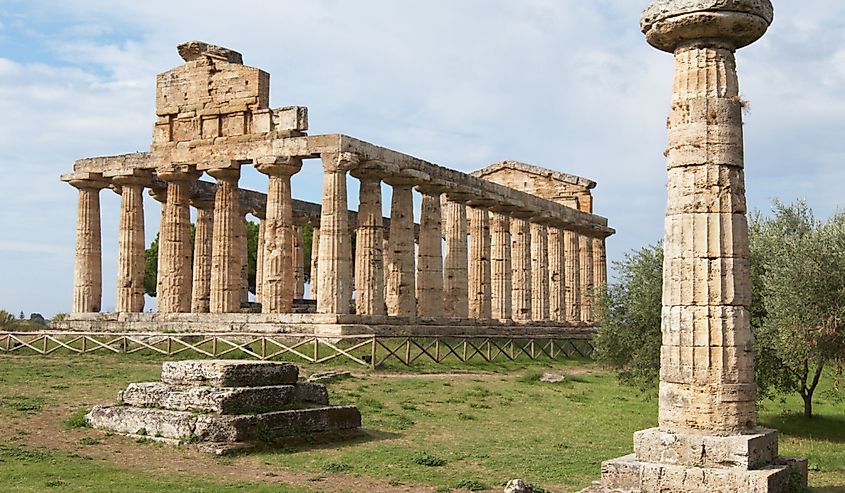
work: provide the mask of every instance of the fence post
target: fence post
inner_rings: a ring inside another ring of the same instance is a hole
[[[376,345],[376,336],[374,335],[372,336],[371,347],[371,358],[370,365],[372,370],[376,369],[377,346]]]

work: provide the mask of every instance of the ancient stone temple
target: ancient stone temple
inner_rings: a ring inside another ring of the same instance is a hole
[[[606,283],[605,239],[614,232],[603,218],[592,213],[594,181],[507,160],[470,175],[340,134],[307,136],[308,115],[306,107],[269,108],[269,73],[244,65],[240,53],[194,40],[177,47],[185,63],[158,76],[153,140],[149,152],[81,159],[63,179],[79,190],[77,237],[72,314],[55,328],[75,330],[144,331],[206,331],[247,330],[309,334],[514,334],[585,330],[593,326],[590,291]],[[118,273],[115,313],[102,313],[102,264],[99,196],[105,187],[121,195],[118,241]],[[144,190],[161,203],[156,313],[144,312]],[[305,166],[323,165],[322,204],[294,200],[291,178]],[[246,279],[246,213],[261,219],[254,304],[249,302]],[[313,226],[310,303],[304,302],[304,225]],[[251,165],[268,178],[265,193],[240,189],[241,169]],[[347,210],[348,188],[357,187],[360,202],[357,212]],[[382,187],[392,187],[389,217],[383,217]],[[420,221],[415,223],[414,194],[421,195]],[[191,244],[192,216],[196,227],[193,250]]]
[[[770,0],[656,0],[642,14],[641,27],[650,45],[675,55],[675,71],[672,102],[668,121],[669,143],[666,151],[668,175],[668,203],[665,220],[661,364],[658,427],[634,434],[634,453],[602,464],[602,481],[587,491],[658,492],[775,492],[802,491],[807,479],[806,460],[779,457],[777,431],[757,427],[752,333],[748,308],[751,302],[744,175],[742,111],[736,68],[735,51],[761,38],[774,18]]]

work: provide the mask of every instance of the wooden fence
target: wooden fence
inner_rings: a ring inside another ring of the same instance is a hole
[[[558,360],[590,356],[594,349],[589,338],[558,335],[523,337],[489,336],[427,336],[397,337],[370,335],[342,336],[319,336],[299,334],[232,333],[175,334],[167,333],[92,333],[47,331],[43,332],[0,332],[0,355],[13,353],[47,355],[59,352],[74,354],[105,353],[130,354],[136,353],[157,354],[169,356],[185,355],[213,358],[230,357],[287,360],[316,364],[345,359],[373,369],[395,362],[409,366],[425,362],[443,364],[451,362],[535,360],[539,359]]]

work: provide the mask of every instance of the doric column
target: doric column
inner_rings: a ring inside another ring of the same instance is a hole
[[[531,243],[530,227],[528,221],[522,218],[512,217],[510,226],[511,232],[512,280],[513,291],[512,306],[513,320],[523,321],[532,320],[532,300]]]
[[[100,175],[85,173],[75,173],[66,179],[62,177],[79,191],[77,214],[75,260],[73,295],[71,313],[99,312],[101,308],[102,294],[102,266],[100,208],[99,191],[109,185]]]
[[[264,224],[262,307],[262,313],[286,313],[291,311],[296,287],[294,268],[294,232],[291,187],[291,176],[300,170],[302,163],[300,159],[280,158],[258,160],[256,168],[262,173],[267,174],[269,178],[267,201]]]
[[[487,321],[492,317],[491,302],[491,271],[490,262],[491,250],[489,220],[489,214],[487,209],[483,207],[469,207],[468,211],[470,244],[469,249],[469,279],[468,298],[469,317]]]
[[[150,181],[149,172],[142,175],[117,175],[112,178],[112,183],[120,189],[121,203],[118,231],[118,261],[115,311],[119,313],[128,312],[132,313],[143,312],[144,304],[145,245],[144,226],[143,189]]]
[[[239,250],[240,256],[240,301],[242,306],[249,302],[249,261],[248,234],[247,223],[249,222],[247,218],[248,210],[241,210],[242,221],[240,223],[240,230],[238,234],[238,238],[240,242]]]
[[[256,252],[256,261],[255,274],[256,278],[255,285],[255,302],[261,304],[263,310],[263,292],[264,265],[265,237],[265,229],[266,209],[263,217],[257,216],[259,220],[259,225]]]
[[[592,241],[590,237],[583,234],[578,234],[579,250],[579,257],[580,277],[579,282],[580,304],[580,321],[590,323],[593,321],[592,310],[593,268]]]
[[[548,243],[547,245],[548,234],[546,226],[541,224],[531,223],[530,227],[531,241],[531,275],[532,293],[531,297],[532,313],[532,319],[536,321],[544,321],[549,320],[549,289],[548,266]]]
[[[172,165],[156,169],[157,176],[167,182],[166,201],[163,206],[162,223],[160,227],[157,281],[157,312],[165,313],[189,312],[191,308],[192,268],[191,259],[192,255],[190,239],[191,233],[189,191],[191,184],[199,177],[195,167],[187,165]]]
[[[293,239],[294,243],[293,252],[293,262],[294,280],[295,284],[294,289],[294,300],[300,300],[304,298],[304,283],[305,279],[304,260],[304,252],[303,229],[301,224],[295,223],[293,229]]]
[[[414,225],[412,188],[413,182],[403,179],[384,179],[393,186],[393,191],[391,203],[391,218],[388,242],[389,247],[385,255],[386,263],[387,286],[385,295],[388,315],[407,317],[414,317],[416,313],[416,299],[414,255]]]
[[[430,317],[441,317],[443,313],[443,300],[444,292],[441,220],[441,201],[440,194],[436,191],[423,188],[419,189],[422,194],[416,285],[417,311],[419,316]]]
[[[357,161],[357,156],[349,154],[321,154],[324,169],[323,182],[323,195],[321,215],[318,270],[319,288],[317,296],[317,313],[340,314],[349,314],[353,281],[352,274],[351,237],[349,233],[348,218],[346,173],[348,168]]]
[[[443,231],[445,239],[444,268],[444,313],[448,316],[458,318],[468,318],[468,272],[467,227],[466,208],[464,204],[449,199],[448,195],[443,196]]]
[[[581,278],[580,259],[578,234],[571,230],[563,230],[564,246],[564,264],[565,296],[565,318],[567,322],[572,323],[580,322],[581,318],[581,294],[580,290]]]
[[[356,313],[360,315],[385,315],[384,270],[384,258],[383,254],[384,238],[384,229],[382,213],[381,186],[381,178],[373,171],[363,171],[353,173],[359,180],[359,195],[358,226],[356,234],[356,252],[355,265]]]
[[[565,285],[564,278],[565,274],[564,255],[564,238],[563,231],[559,228],[555,226],[548,226],[548,262],[549,294],[549,315],[551,320],[558,322],[565,321]]]
[[[196,313],[208,313],[210,309],[210,296],[211,284],[214,206],[214,201],[198,201],[192,200],[191,203],[196,209],[195,235],[194,243],[193,280],[191,312]]]
[[[593,284],[594,290],[601,290],[605,293],[607,286],[607,274],[606,257],[605,238],[595,237],[592,240],[593,264],[593,276],[594,280]]]
[[[212,262],[210,301],[210,313],[231,313],[240,311],[241,295],[241,275],[240,232],[242,231],[243,217],[240,210],[238,183],[240,172],[239,168],[217,168],[207,172],[217,180],[213,225]]]
[[[492,319],[510,319],[512,315],[512,279],[510,225],[509,214],[495,212],[490,214],[491,248],[491,305]]]
[[[319,224],[315,225],[312,224],[312,234],[310,266],[310,278],[309,295],[312,300],[317,300],[319,282],[318,275],[319,256],[320,234],[320,229]]]

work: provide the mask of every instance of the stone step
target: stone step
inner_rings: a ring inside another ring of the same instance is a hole
[[[185,441],[216,442],[236,442],[267,439],[309,433],[355,429],[361,427],[361,415],[355,406],[327,406],[249,415],[230,416],[209,414],[201,415],[185,411],[176,411],[128,406],[96,406],[86,417],[86,422],[94,428],[125,434],[167,438]]]
[[[131,384],[121,393],[120,398],[123,403],[137,407],[233,415],[267,412],[281,410],[291,407],[297,397],[296,387],[291,385],[255,387],[228,387],[224,388],[197,386],[179,386],[156,382]]]
[[[218,387],[258,387],[296,384],[298,377],[298,367],[292,364],[275,362],[244,360],[187,360],[166,362],[162,364],[161,380],[165,383],[175,385],[198,385]]]

